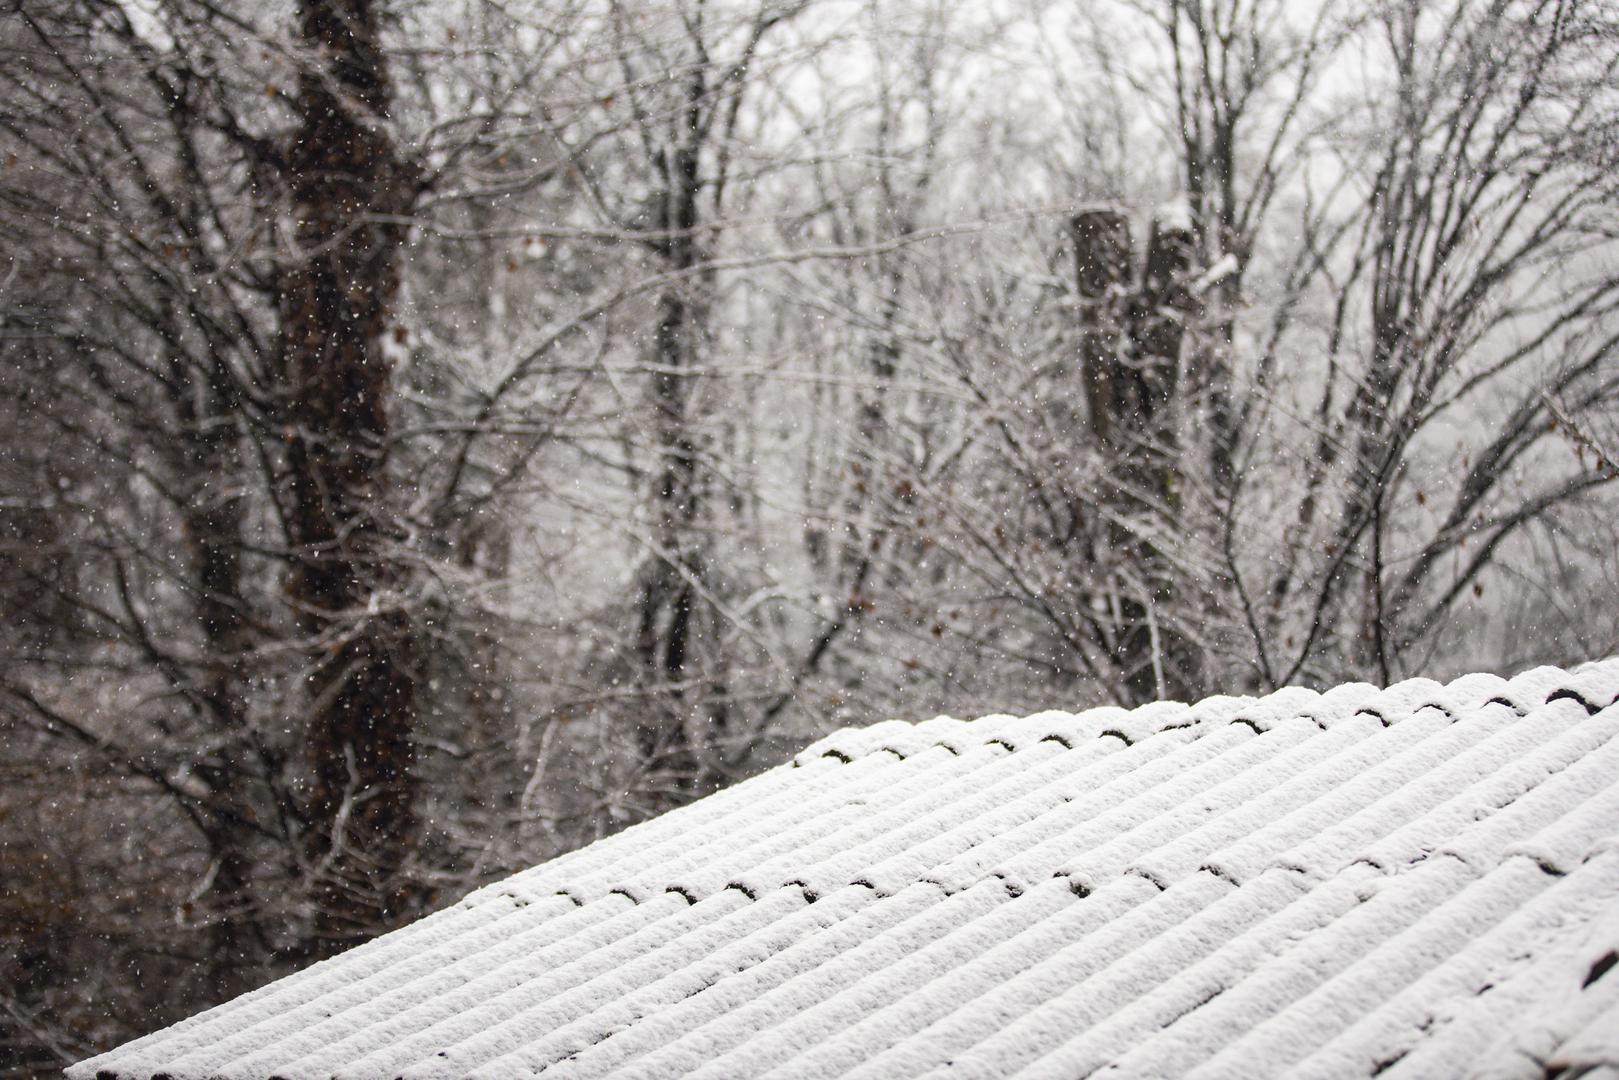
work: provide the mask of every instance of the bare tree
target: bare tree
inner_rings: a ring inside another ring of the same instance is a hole
[[[1338,295],[1325,345],[1330,362],[1319,400],[1313,452],[1296,516],[1304,533],[1314,530],[1329,489],[1338,502],[1319,554],[1294,547],[1269,593],[1273,627],[1309,613],[1291,646],[1256,640],[1258,657],[1269,678],[1286,681],[1311,668],[1333,625],[1353,625],[1347,657],[1357,667],[1388,676],[1431,634],[1519,530],[1608,481],[1599,471],[1537,467],[1525,482],[1516,481],[1521,465],[1539,461],[1549,438],[1547,395],[1568,396],[1581,411],[1610,409],[1616,388],[1611,369],[1615,280],[1603,236],[1614,209],[1601,173],[1570,153],[1610,103],[1604,86],[1615,65],[1611,51],[1593,47],[1581,4],[1547,3],[1485,9],[1461,2],[1441,10],[1413,4],[1388,10],[1377,29],[1389,57],[1393,107],[1367,116],[1379,128],[1366,159],[1348,162],[1362,180],[1338,265],[1324,272]],[[1490,436],[1470,449],[1464,469],[1429,490],[1422,469],[1423,438],[1471,409],[1492,414]],[[1547,276],[1554,266],[1566,268],[1549,295]]]
[[[29,883],[0,897],[0,1071],[29,1076],[282,973],[502,872],[559,853],[774,761],[819,729],[888,715],[1045,708],[1549,659],[1611,649],[1616,344],[1614,17],[1598,0],[1392,0],[1372,7],[1251,0],[1128,0],[1107,8],[876,0],[838,7],[783,0],[287,0],[40,0],[0,13],[0,412],[12,433],[0,462],[0,877]]]
[[[409,581],[389,547],[398,538],[389,519],[390,477],[387,466],[391,364],[383,348],[391,303],[398,286],[402,223],[417,196],[417,180],[387,131],[391,83],[380,37],[380,7],[371,0],[303,0],[297,11],[299,41],[313,56],[297,71],[295,127],[277,167],[286,189],[294,255],[278,283],[280,344],[269,391],[286,441],[286,526],[293,557],[287,595],[302,627],[319,645],[307,685],[310,702],[305,745],[312,777],[308,853],[318,868],[316,945],[323,952],[372,933],[399,913],[398,874],[412,851],[417,829],[413,772],[418,646],[410,612],[403,605]]]

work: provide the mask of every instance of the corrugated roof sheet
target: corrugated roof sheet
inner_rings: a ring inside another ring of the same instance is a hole
[[[1619,660],[1576,669],[1332,689],[1122,709],[876,725],[837,732],[775,770],[492,886],[421,922],[69,1070],[70,1078],[446,1080],[450,1078],[986,1078],[1619,1076]]]

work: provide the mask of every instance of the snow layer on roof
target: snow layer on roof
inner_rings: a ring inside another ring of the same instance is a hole
[[[1171,1077],[1619,1077],[1619,659],[1575,669],[1366,686],[1064,713],[884,724],[832,733],[785,766],[489,887],[407,928],[69,1070],[70,1080],[461,1080],[632,1078]]]

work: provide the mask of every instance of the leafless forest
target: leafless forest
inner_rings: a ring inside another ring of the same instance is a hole
[[[470,888],[758,771],[829,728],[885,718],[1030,710],[1577,661],[1619,649],[1619,1],[1565,0],[6,0],[0,26],[0,1074],[40,1076],[450,902]]]

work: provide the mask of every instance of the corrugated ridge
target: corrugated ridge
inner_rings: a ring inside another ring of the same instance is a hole
[[[1443,685],[1415,679],[1378,691],[1364,685],[1122,709],[886,724],[831,734],[784,767],[478,892],[441,914],[70,1070],[71,1080],[94,1076],[305,1080],[549,1076],[918,1076],[951,1062],[951,1076],[1160,1075],[1172,1063],[1194,1075],[1266,1075],[1313,1047],[1325,1073],[1351,1075],[1375,1043],[1377,1069],[1418,1076],[1428,1048],[1467,1030],[1463,1022],[1410,1026],[1415,996],[1473,984],[1519,928],[1543,926],[1550,897],[1609,887],[1599,871],[1619,855],[1619,660],[1562,671],[1541,668],[1509,680],[1479,674]],[[1594,1021],[1611,1003],[1592,995],[1582,1001]]]

